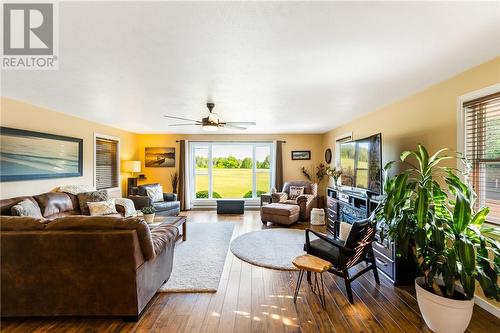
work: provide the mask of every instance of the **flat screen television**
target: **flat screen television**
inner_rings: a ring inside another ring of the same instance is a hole
[[[345,142],[340,144],[340,165],[342,169],[341,182],[343,186],[362,189],[378,194],[382,194],[382,160],[381,133],[365,138],[353,141]]]

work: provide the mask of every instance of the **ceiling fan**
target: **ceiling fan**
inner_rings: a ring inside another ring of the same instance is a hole
[[[191,123],[171,124],[167,126],[202,126],[202,129],[208,131],[217,131],[219,127],[229,128],[234,129],[240,130],[244,130],[248,129],[244,126],[252,126],[257,124],[254,122],[224,122],[220,121],[217,114],[212,112],[215,106],[215,103],[210,103],[210,102],[206,104],[209,111],[209,116],[205,117],[200,121],[180,117],[165,115],[163,116],[167,118],[181,120],[185,121],[189,121]]]

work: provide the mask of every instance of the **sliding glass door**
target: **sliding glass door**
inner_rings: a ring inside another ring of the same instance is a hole
[[[262,194],[270,191],[273,181],[273,168],[274,164],[273,153],[273,146],[271,142],[261,142],[257,143],[243,142],[191,142],[191,162],[192,198],[195,200],[227,198],[257,199]]]

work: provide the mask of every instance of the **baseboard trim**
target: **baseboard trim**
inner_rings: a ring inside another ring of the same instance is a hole
[[[475,304],[477,304],[477,305],[485,310],[498,318],[500,318],[500,308],[490,303],[486,300],[476,295],[474,298]]]
[[[205,210],[210,211],[215,210],[218,208],[215,206],[211,206],[211,205],[209,206],[192,206],[190,210]],[[245,211],[253,211],[260,210],[260,206],[249,206],[245,205],[244,210]]]

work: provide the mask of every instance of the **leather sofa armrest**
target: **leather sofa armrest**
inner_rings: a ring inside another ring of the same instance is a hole
[[[148,197],[146,196],[130,195],[128,198],[132,200],[136,209],[139,210],[143,208],[148,206],[152,206],[152,200]]]
[[[275,203],[285,202],[288,198],[288,194],[285,192],[279,192],[271,194],[272,202]]]
[[[164,201],[177,201],[177,194],[173,193],[163,193],[163,197]]]
[[[165,224],[155,227],[151,232],[151,237],[155,256],[159,255],[164,249],[169,247],[173,243],[175,247],[175,243],[179,234],[178,228],[171,225]]]

